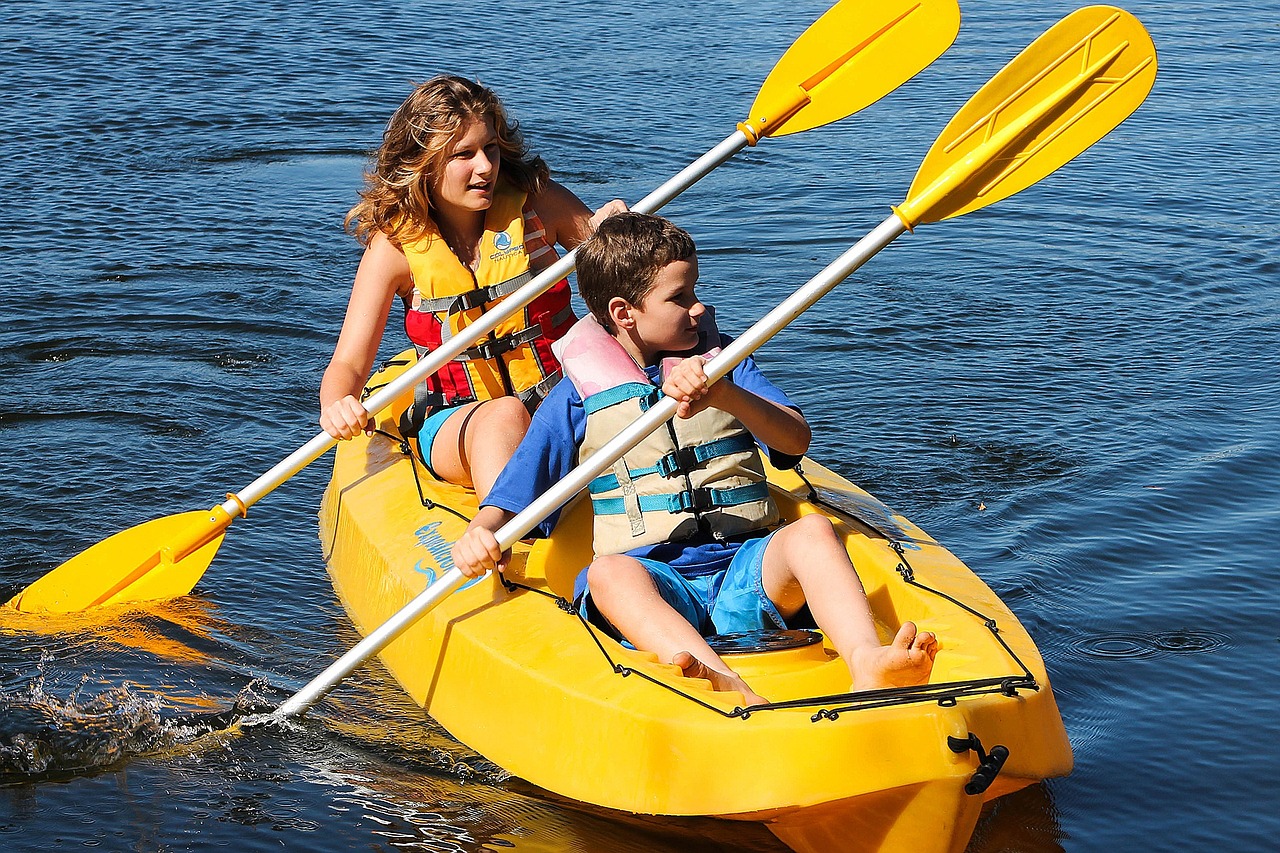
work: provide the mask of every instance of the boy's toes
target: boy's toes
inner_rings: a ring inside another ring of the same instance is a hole
[[[892,646],[903,651],[908,651],[913,648],[919,636],[915,622],[907,621],[902,624],[892,642]]]
[[[736,691],[744,696],[744,705],[749,706],[767,703],[768,700],[751,690],[741,678],[733,673],[724,673],[714,670],[685,650],[673,655],[671,663],[680,668],[684,677],[709,680],[713,689],[717,691]]]
[[[710,672],[704,664],[687,651],[676,652],[670,663],[680,668],[684,677],[710,679]]]
[[[940,647],[940,645],[935,634],[931,632],[925,631],[918,633],[912,643],[912,650],[919,652],[926,656],[931,660],[934,659]]]

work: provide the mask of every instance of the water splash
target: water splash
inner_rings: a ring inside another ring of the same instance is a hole
[[[165,716],[166,702],[162,696],[145,693],[129,683],[108,688],[88,698],[82,696],[89,674],[64,699],[46,689],[43,659],[38,675],[31,682],[15,689],[0,691],[0,785],[31,782],[86,774],[110,768],[137,756],[153,754],[189,744],[212,733],[225,731],[244,715],[261,712],[265,706],[253,683],[243,689],[230,709],[220,712]]]

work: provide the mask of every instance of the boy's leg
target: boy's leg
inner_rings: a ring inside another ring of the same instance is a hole
[[[588,589],[593,606],[636,648],[656,654],[661,661],[680,666],[686,676],[709,679],[716,690],[734,690],[742,692],[747,706],[768,701],[755,693],[710,647],[695,626],[663,597],[650,571],[637,559],[623,555],[611,555],[597,558],[588,569]]]
[[[905,622],[890,645],[881,646],[865,591],[838,536],[827,517],[812,513],[775,532],[765,552],[761,572],[763,588],[784,618],[789,618],[807,603],[816,623],[824,631],[849,668],[857,690],[924,683],[928,677],[937,649],[937,639],[931,632],[917,632],[914,623]]]

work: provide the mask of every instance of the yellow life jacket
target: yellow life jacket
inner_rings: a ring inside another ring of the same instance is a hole
[[[594,513],[594,549],[597,556],[620,553],[642,546],[686,539],[701,533],[724,539],[775,525],[780,515],[769,493],[760,453],[752,434],[728,412],[708,407],[690,418],[673,418],[617,461],[609,472],[597,477],[589,486]],[[554,346],[566,373],[582,397],[586,416],[585,437],[578,456],[584,461],[661,398],[661,392],[619,344],[592,316],[581,320]],[[718,331],[703,327],[700,353],[719,343]]]
[[[500,181],[486,215],[475,272],[463,265],[435,228],[419,240],[402,246],[411,271],[415,289],[405,317],[406,332],[423,356],[448,340],[556,260],[555,250],[545,238],[545,229],[526,194]],[[560,378],[560,368],[549,344],[567,331],[574,319],[567,280],[561,280],[428,380],[423,404],[429,409],[515,394],[533,409]]]

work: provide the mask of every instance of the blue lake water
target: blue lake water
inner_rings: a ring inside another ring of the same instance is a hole
[[[1271,849],[1280,830],[1275,784],[1280,504],[1280,156],[1280,6],[1144,1],[1132,5],[1159,48],[1161,72],[1147,104],[1105,140],[1038,186],[984,211],[906,235],[761,351],[766,370],[802,404],[817,434],[812,454],[904,512],[975,569],[1016,612],[1041,647],[1076,752],[1076,772],[1009,797],[982,818],[972,851]],[[634,201],[732,132],[776,58],[825,7],[823,0],[621,4],[560,0],[467,8],[442,3],[6,0],[0,41],[0,597],[5,598],[88,545],[145,519],[218,503],[314,435],[317,382],[335,339],[360,247],[341,231],[367,153],[412,83],[444,70],[478,77],[499,91],[557,177],[593,206],[615,196]],[[57,748],[69,771],[0,784],[0,847],[7,850],[487,850],[781,850],[764,829],[707,821],[638,822],[600,815],[534,791],[447,737],[372,666],[347,682],[299,730],[251,729],[182,743],[154,722],[177,709],[224,709],[253,681],[292,691],[357,640],[326,581],[314,517],[327,472],[318,462],[237,522],[194,596],[144,610],[0,627],[0,758],[16,761],[9,737],[39,708],[71,724]],[[884,218],[953,111],[1009,58],[1074,5],[967,0],[957,44],[912,83],[847,121],[763,143],[724,166],[664,210],[699,240],[704,292],[728,331],[741,329]]]

